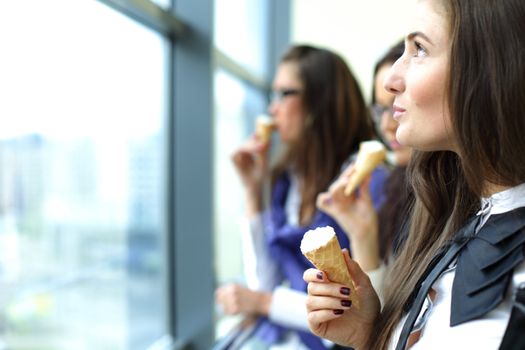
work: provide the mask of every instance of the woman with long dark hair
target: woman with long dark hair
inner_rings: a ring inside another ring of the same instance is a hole
[[[498,349],[524,349],[523,299],[525,276],[524,248],[525,236],[525,119],[522,114],[525,109],[525,4],[522,0],[419,0],[411,29],[405,40],[405,52],[392,68],[385,84],[386,89],[394,94],[394,118],[399,124],[396,134],[398,142],[418,150],[413,153],[408,172],[415,196],[408,237],[388,276],[384,306],[381,310],[369,280],[356,263],[347,258],[347,264],[357,286],[357,297],[361,302],[361,309],[341,307],[341,301],[349,297],[340,294],[339,287],[313,269],[305,272],[305,280],[309,282],[307,303],[309,324],[315,334],[358,349]]]

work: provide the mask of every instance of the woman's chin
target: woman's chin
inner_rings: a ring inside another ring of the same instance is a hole
[[[404,148],[397,151],[395,153],[396,164],[403,167],[408,165],[409,161],[410,161],[411,151],[409,148],[403,147]]]

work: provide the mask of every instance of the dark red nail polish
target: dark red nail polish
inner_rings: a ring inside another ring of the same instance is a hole
[[[316,276],[319,280],[323,280],[323,273],[322,272],[318,272]]]
[[[343,314],[344,312],[344,310],[340,309],[337,309],[333,310],[334,314],[339,315]]]
[[[342,306],[345,307],[351,307],[352,303],[352,301],[350,300],[342,300],[341,303]]]
[[[341,287],[340,289],[340,293],[344,295],[350,295],[350,289],[346,287]]]

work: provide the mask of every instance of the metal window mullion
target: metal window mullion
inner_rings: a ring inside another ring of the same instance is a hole
[[[176,299],[176,284],[174,272],[176,268],[175,263],[175,225],[176,221],[175,198],[175,177],[176,173],[175,164],[175,122],[174,118],[175,110],[174,94],[175,88],[175,42],[171,40],[168,55],[168,65],[167,69],[168,79],[168,89],[167,93],[168,99],[168,113],[166,127],[167,142],[166,143],[166,176],[167,174],[166,183],[166,206],[165,210],[166,218],[166,229],[165,233],[166,251],[166,273],[167,283],[166,304],[168,309],[167,318],[168,331],[173,342],[182,342],[181,339],[176,340],[176,322],[177,322],[175,301]],[[172,346],[172,349],[182,349],[184,346]]]
[[[196,349],[209,349],[213,341],[214,292],[213,249],[213,212],[212,208],[213,198],[212,184],[213,180],[212,163],[213,127],[213,51],[211,42],[213,26],[213,0],[176,0],[172,9],[192,27],[191,34],[178,42],[174,53],[173,92],[174,104],[173,119],[173,163],[174,179],[173,188],[174,204],[173,241],[172,245],[174,264],[173,274],[174,282],[174,330],[175,340]]]
[[[249,85],[257,89],[264,91],[270,91],[270,84],[268,80],[264,77],[258,75],[251,72],[219,49],[215,48],[214,51],[214,55],[215,63],[216,67],[223,69],[234,76],[243,81]]]

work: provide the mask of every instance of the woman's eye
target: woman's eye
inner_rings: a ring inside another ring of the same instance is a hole
[[[414,43],[415,48],[415,52],[414,56],[417,57],[422,57],[426,56],[427,52],[425,48],[419,43],[417,41],[415,42]]]

